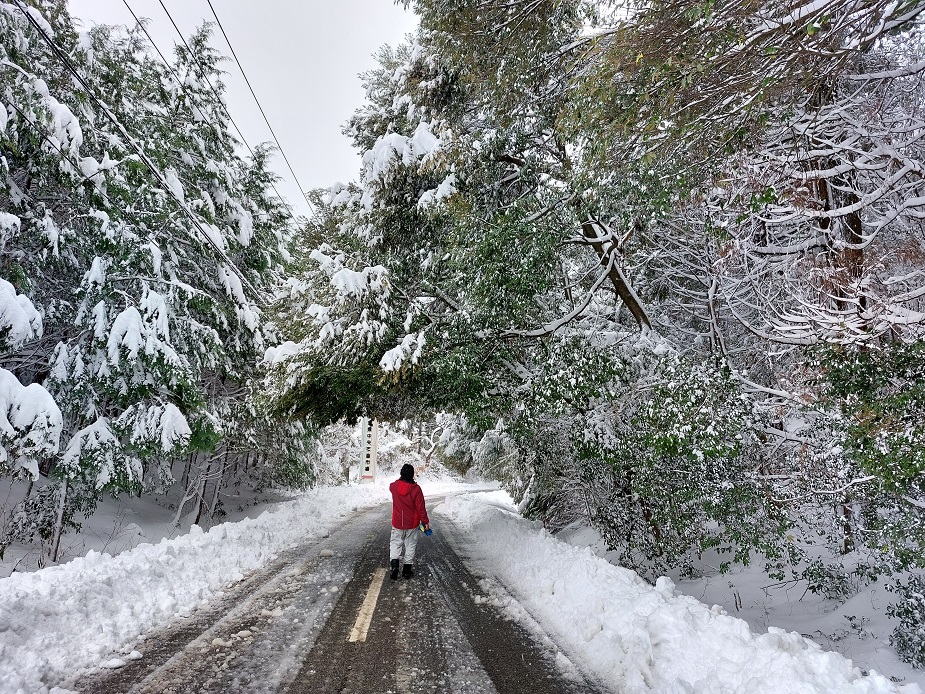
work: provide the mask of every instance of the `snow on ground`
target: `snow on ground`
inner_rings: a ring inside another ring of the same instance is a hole
[[[78,514],[75,519],[80,525],[80,532],[67,531],[62,537],[60,548],[60,565],[91,551],[115,556],[144,543],[153,544],[185,534],[193,523],[197,512],[197,504],[188,504],[179,525],[175,524],[177,496],[165,497],[146,495],[140,498],[123,493],[117,497],[105,496],[97,505],[89,517]],[[299,498],[302,493],[297,491],[266,489],[255,491],[244,484],[236,489],[224,490],[221,496],[222,510],[213,520],[204,512],[199,524],[205,531],[218,524],[256,517],[279,504]],[[7,547],[0,562],[0,580],[15,572],[29,572],[45,567],[48,562],[47,547],[14,543]],[[0,511],[5,511],[24,497],[27,483],[19,480],[0,490]]]
[[[763,694],[789,694],[884,693],[922,694],[918,684],[897,685],[873,670],[866,676],[842,655],[826,651],[799,634],[772,627],[764,634],[753,633],[745,621],[731,616],[718,606],[711,608],[689,596],[677,595],[672,580],[663,576],[653,588],[632,571],[610,564],[587,547],[575,547],[553,537],[541,527],[520,517],[504,492],[451,497],[431,515],[451,518],[468,532],[473,560],[498,577],[539,624],[549,632],[570,657],[605,682],[627,693],[662,692],[669,694]]]
[[[901,660],[888,639],[899,621],[886,616],[887,605],[897,600],[896,596],[888,591],[886,581],[855,585],[858,592],[847,600],[832,599],[810,592],[807,580],[777,581],[768,577],[759,560],[747,566],[737,565],[724,574],[717,568],[727,557],[705,551],[697,561],[697,577],[682,576],[677,570],[669,576],[676,581],[677,591],[695,598],[709,605],[720,604],[731,614],[746,621],[754,632],[763,633],[771,626],[797,632],[825,648],[843,654],[865,671],[874,670],[890,676],[894,681],[916,683],[925,690],[925,672]],[[572,545],[589,547],[599,556],[617,563],[598,532],[586,526],[567,527],[556,536]]]
[[[886,617],[887,606],[897,601],[897,596],[887,590],[888,580],[882,580],[860,588],[857,594],[844,601],[839,599],[831,600],[809,591],[806,580],[782,583],[769,579],[758,562],[747,567],[736,567],[726,575],[712,570],[699,578],[678,580],[678,590],[710,604],[717,603],[727,606],[728,611],[747,621],[754,631],[763,631],[770,625],[798,632],[827,649],[843,654],[864,670],[874,670],[908,682],[916,682],[925,690],[925,671],[916,669],[901,660],[889,642],[890,635],[898,624],[898,620]]]
[[[322,488],[310,491],[294,500],[277,504],[257,517],[217,525],[206,532],[195,526],[185,535],[153,544],[141,544],[116,556],[91,551],[67,563],[30,573],[17,573],[0,580],[0,692],[31,694],[49,691],[49,685],[84,667],[104,666],[140,635],[179,616],[187,615],[251,572],[267,564],[280,552],[314,536],[322,536],[352,511],[389,501],[387,486],[392,480],[383,478],[377,484]],[[447,482],[424,482],[428,496],[471,487]]]
[[[767,633],[754,633],[745,622],[685,595],[677,595],[671,580],[663,577],[654,588],[632,572],[609,563],[590,548],[574,546],[553,537],[535,523],[522,519],[504,492],[472,493],[474,486],[422,480],[426,497],[452,493],[442,504],[429,503],[433,525],[439,533],[441,516],[452,519],[466,531],[473,561],[500,580],[520,604],[506,604],[507,594],[498,589],[496,603],[517,619],[537,622],[580,667],[622,692],[779,694],[892,693],[922,694],[916,683],[897,685],[873,671],[866,676],[841,654],[828,652],[797,634],[769,627]],[[202,605],[248,573],[263,566],[283,550],[334,528],[353,510],[388,502],[388,476],[374,484],[321,488],[274,505],[259,516],[217,525],[206,532],[194,527],[188,534],[134,547],[114,556],[93,551],[62,565],[0,579],[0,692],[55,692],[54,684],[81,668],[104,667],[115,659],[137,657],[130,651],[138,636]],[[809,624],[799,630],[812,633]]]

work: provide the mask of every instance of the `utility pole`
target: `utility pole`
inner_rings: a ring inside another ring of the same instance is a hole
[[[371,483],[375,482],[376,470],[377,446],[378,432],[378,424],[377,420],[364,417],[360,419],[360,481],[366,483]]]

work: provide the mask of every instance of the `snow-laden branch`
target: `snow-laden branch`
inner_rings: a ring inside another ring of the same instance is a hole
[[[0,462],[24,468],[30,472],[33,478],[38,478],[38,459],[57,453],[63,420],[61,412],[53,397],[39,384],[22,385],[12,373],[0,368]]]
[[[22,344],[42,335],[43,325],[41,316],[28,297],[23,294],[18,294],[14,286],[0,277],[0,348],[14,350]],[[7,218],[15,218],[17,230],[19,219],[0,211],[0,238],[4,237],[4,226],[5,222],[12,228],[13,222]]]
[[[869,475],[852,480],[839,488],[833,489],[814,490],[804,495],[799,496],[786,499],[779,499],[775,498],[775,502],[785,504],[789,504],[819,496],[840,496],[850,489],[857,486],[866,484],[876,479],[874,475]]]
[[[539,328],[531,330],[508,330],[501,334],[505,337],[527,337],[531,338],[542,337],[553,334],[564,326],[570,323],[583,314],[596,293],[607,279],[610,272],[614,267],[614,254],[609,254],[608,263],[601,274],[587,293],[583,300],[576,305],[573,309],[561,317]]]

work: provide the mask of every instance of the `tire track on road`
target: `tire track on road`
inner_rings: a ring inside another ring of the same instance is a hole
[[[454,548],[464,546],[463,535],[449,523],[430,537],[419,539],[415,578],[381,582],[364,641],[349,641],[374,577],[388,567],[389,507],[385,505],[350,516],[329,538],[307,542],[280,555],[270,566],[243,579],[219,600],[149,635],[138,648],[145,656],[117,671],[91,670],[65,686],[89,694],[185,694],[189,692],[287,692],[301,694],[393,692],[399,694],[590,694],[606,691],[584,680],[535,623],[522,622],[527,611],[494,607],[495,579],[482,579],[469,570]],[[434,497],[428,502],[435,506],[442,499]]]
[[[314,540],[282,553],[271,565],[252,574],[228,590],[224,596],[193,613],[145,636],[136,646],[143,654],[142,660],[129,662],[118,670],[92,670],[63,685],[67,688],[89,694],[158,693],[204,691],[274,692],[289,684],[311,646],[329,612],[340,596],[340,589],[351,577],[358,552],[367,546],[367,538],[357,537],[357,529],[379,525],[380,509],[353,514],[331,537]],[[324,549],[331,550],[331,557],[319,556]]]
[[[534,634],[493,607],[479,586],[479,580],[467,569],[445,535],[453,536],[450,526],[419,542],[415,578],[384,582],[373,614],[365,642],[350,642],[350,635],[375,573],[388,565],[389,518],[384,513],[383,522],[357,566],[357,574],[347,587],[290,688],[289,694],[366,694],[370,692],[397,692],[401,694],[491,694],[592,694],[602,690],[581,678],[573,665],[566,673],[557,667],[557,659],[565,659],[556,649],[546,649],[534,641]]]

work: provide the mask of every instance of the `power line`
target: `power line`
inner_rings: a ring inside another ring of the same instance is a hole
[[[313,206],[307,195],[306,190],[301,184],[273,129],[261,104],[245,72],[243,67],[236,54],[228,36],[212,4],[211,0],[206,0],[219,28],[231,52],[233,58],[238,66],[268,128],[280,152],[309,207],[314,212]],[[159,0],[159,1],[163,7],[163,0]]]
[[[167,193],[174,199],[194,225],[208,244],[212,246],[222,260],[226,263],[239,279],[244,287],[250,291],[258,303],[265,307],[266,302],[240,269],[233,263],[226,253],[204,228],[201,223],[183,201],[166,182],[163,176],[141,147],[129,134],[109,109],[99,98],[86,80],[74,66],[70,59],[55,43],[24,5],[22,0],[13,0],[29,22],[85,91],[87,95],[101,110],[103,114],[122,135],[135,151],[144,165],[148,168]]]
[[[237,133],[241,141],[250,153],[252,158],[256,158],[256,154],[245,138],[241,130],[231,115],[229,109],[206,73],[203,67],[170,14],[161,2],[171,22],[187,49],[192,61],[216,98],[218,103]],[[192,95],[172,64],[168,61],[140,19],[126,0],[121,0],[132,15],[138,26],[148,39],[152,46],[160,57],[183,92],[192,98]],[[280,202],[284,204],[291,214],[294,214],[292,208],[276,187],[274,181],[269,181],[271,186]],[[214,123],[209,122],[218,139],[221,140],[221,135]]]
[[[182,83],[172,66],[167,60],[164,55],[154,41],[141,19],[136,14],[133,9],[126,0],[123,0],[123,3],[134,18],[137,25],[145,35],[157,53],[168,68],[174,77],[182,87]]]
[[[196,66],[200,75],[205,81],[216,98],[244,144],[253,157],[255,152],[247,142],[241,130],[237,125],[230,113],[222,98],[206,73],[201,63],[192,49],[170,13],[161,0],[160,4],[188,52],[191,60]],[[154,43],[153,39],[145,32],[149,39],[163,59],[163,55]],[[122,1],[128,6],[126,0]],[[132,12],[133,17],[138,17]]]

